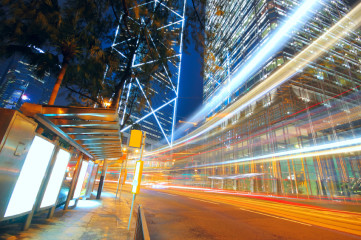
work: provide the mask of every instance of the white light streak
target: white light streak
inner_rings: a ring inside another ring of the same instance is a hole
[[[299,158],[311,157],[325,155],[337,154],[357,151],[361,151],[361,138],[352,139],[343,141],[339,141],[331,143],[309,147],[298,149],[280,152],[254,157],[244,158],[233,160],[221,162],[205,164],[196,166],[184,167],[187,168],[195,168],[220,165],[238,163],[250,161],[261,160],[265,160],[269,159],[273,161],[278,160],[283,160]]]
[[[227,85],[223,85],[220,89],[208,103],[189,120],[189,122],[197,122],[204,118],[208,114],[214,109],[222,103],[225,98],[229,95],[229,90],[233,91],[239,88],[254,72],[258,70],[259,66],[262,66],[262,63],[270,57],[280,49],[283,45],[290,37],[291,31],[295,31],[301,25],[302,21],[306,19],[311,17],[309,13],[315,8],[318,1],[312,0],[305,0],[299,7],[278,30],[274,33],[272,37],[260,47],[250,59],[249,61],[245,63],[241,69],[235,74],[231,78]],[[179,129],[180,133],[184,132],[185,126]]]
[[[307,66],[309,62],[312,62],[325,52],[329,50],[338,40],[343,38],[348,32],[357,28],[361,22],[361,4],[359,4],[336,24],[332,27],[300,53],[278,70],[226,109],[221,113],[223,117],[219,121],[215,118],[211,120],[190,134],[190,135],[183,138],[176,142],[173,146],[189,141],[211,130],[222,123],[226,121],[243,109],[253,103],[278,86],[285,82],[297,72],[297,70],[301,69]],[[166,149],[166,148],[159,149],[159,151]],[[349,26],[349,28],[345,28],[345,26]]]

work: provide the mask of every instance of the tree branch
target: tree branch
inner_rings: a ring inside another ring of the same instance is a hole
[[[136,98],[137,98],[138,94],[137,92],[134,96],[132,102],[131,100],[131,105],[127,108],[130,109],[130,112],[129,112],[124,120],[123,124],[121,125],[120,129],[123,129],[131,115],[133,108],[134,103]]]
[[[63,86],[70,91],[79,95],[94,102],[100,104],[98,105],[102,105],[102,102],[101,102],[97,99],[93,97],[87,95],[81,92],[74,89],[67,85]]]
[[[205,29],[200,17],[198,13],[198,11],[195,5],[194,0],[192,0],[192,2],[193,8],[196,14],[198,20],[200,24],[202,29]]]

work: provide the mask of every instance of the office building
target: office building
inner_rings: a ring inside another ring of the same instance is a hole
[[[156,21],[159,26],[157,29],[148,30],[146,43],[140,45],[133,57],[132,70],[133,76],[125,82],[120,104],[120,114],[121,124],[124,126],[122,130],[123,136],[123,143],[127,144],[129,137],[129,132],[135,125],[147,133],[147,149],[152,149],[156,146],[164,144],[171,145],[173,140],[173,133],[179,88],[180,73],[182,53],[182,44],[183,28],[185,16],[185,1],[171,2],[173,1],[157,1],[152,0],[143,2],[137,6],[132,8],[130,15],[135,18],[138,16],[144,23],[148,21],[149,16],[139,17],[139,14],[150,14],[156,8],[156,14],[162,14],[159,18],[155,17]],[[129,48],[129,41],[120,35],[122,32],[117,30],[113,45],[113,51],[116,51],[121,59],[127,62],[126,52]],[[160,31],[162,36],[166,36],[167,40],[166,46],[158,37],[156,31]],[[166,60],[160,58],[160,52],[168,51],[170,54]],[[147,69],[148,73],[150,68],[152,73],[146,76],[139,74]],[[154,51],[151,58],[147,55],[150,51]],[[133,24],[132,19],[130,17],[127,24]],[[139,105],[146,106],[140,110]]]
[[[352,31],[316,59],[307,63],[306,67],[300,68],[284,83],[262,95],[257,95],[254,102],[245,104],[243,108],[234,107],[241,101],[260,85],[278,71],[335,24],[350,10],[345,1],[281,1],[275,0],[233,1],[209,0],[207,7],[207,15],[206,30],[210,32],[206,47],[207,64],[205,68],[204,93],[204,103],[212,102],[222,88],[229,93],[219,104],[213,105],[207,119],[225,119],[222,124],[191,140],[186,144],[157,158],[163,167],[168,167],[174,183],[272,195],[290,196],[306,198],[348,200],[359,200],[361,189],[361,158],[359,145],[361,129],[360,102],[361,71],[360,64],[361,41],[359,32]],[[262,59],[251,72],[251,63],[273,49],[261,49],[275,39],[276,33],[292,20],[301,22],[298,28],[291,29],[286,42],[273,45],[276,51]],[[317,2],[320,7],[312,10],[309,19],[288,19],[300,9],[311,2]],[[239,86],[227,89],[228,84],[239,79],[235,78],[245,78]],[[238,76],[240,71],[250,73],[246,76]],[[228,117],[232,108],[236,114]]]
[[[18,55],[14,55],[8,59],[2,60],[2,68],[0,74],[0,107],[11,109],[19,109],[23,102],[27,101],[28,102],[40,104],[46,104],[49,100],[52,89],[55,82],[55,79],[48,74],[43,78],[37,77],[33,71],[34,67],[29,64],[25,58]]]

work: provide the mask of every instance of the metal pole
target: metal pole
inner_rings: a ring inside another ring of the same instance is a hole
[[[124,184],[123,183],[122,181],[120,190],[119,195],[119,200],[121,197],[122,189]],[[128,168],[127,167],[127,161],[128,155],[125,161],[125,165],[124,169]],[[125,181],[127,177],[127,172],[124,177],[125,177]]]
[[[99,169],[99,164],[95,164],[96,168],[96,172],[94,180],[94,184],[93,184],[91,192],[95,191],[94,190],[94,188],[96,184],[95,183],[98,175]]]
[[[137,194],[133,193],[133,198],[131,208],[129,219],[128,226],[128,230],[130,229],[130,225],[133,212],[133,206],[135,201],[135,197],[136,195]],[[145,147],[145,143],[146,133],[144,133],[143,136],[142,140],[142,144],[140,154],[140,161],[142,160],[143,152]],[[140,184],[139,182],[138,184]]]
[[[83,155],[82,153],[79,153],[79,155],[77,159],[77,163],[73,175],[70,189],[69,190],[65,205],[63,210],[67,210],[69,205],[70,200],[73,198],[75,188],[78,177],[82,163]]]
[[[130,229],[130,225],[133,212],[133,208],[135,200],[136,194],[133,194],[133,196],[131,208],[129,219],[128,226],[128,231]]]
[[[143,154],[143,153],[145,146],[146,133],[144,131],[142,142],[142,146],[140,154],[140,162],[142,160]]]
[[[116,193],[115,199],[117,199],[117,196],[119,188],[120,181],[122,180],[121,177],[123,169],[124,161],[123,159],[122,163],[119,175],[117,188]]]
[[[105,175],[107,167],[107,159],[104,159],[102,171],[99,183],[96,199],[100,199],[103,186],[104,182]]]

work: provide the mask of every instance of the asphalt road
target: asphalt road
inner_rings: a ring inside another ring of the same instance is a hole
[[[361,214],[357,213],[342,212],[282,203],[251,198],[210,193],[174,190],[143,188],[135,201],[144,208],[151,239],[160,240],[179,239],[183,240],[194,239],[257,239],[262,240],[303,239],[337,239],[341,240],[350,239],[361,239]],[[129,187],[125,187],[125,193],[122,197],[129,197]],[[107,184],[107,188],[115,189],[112,184]]]

